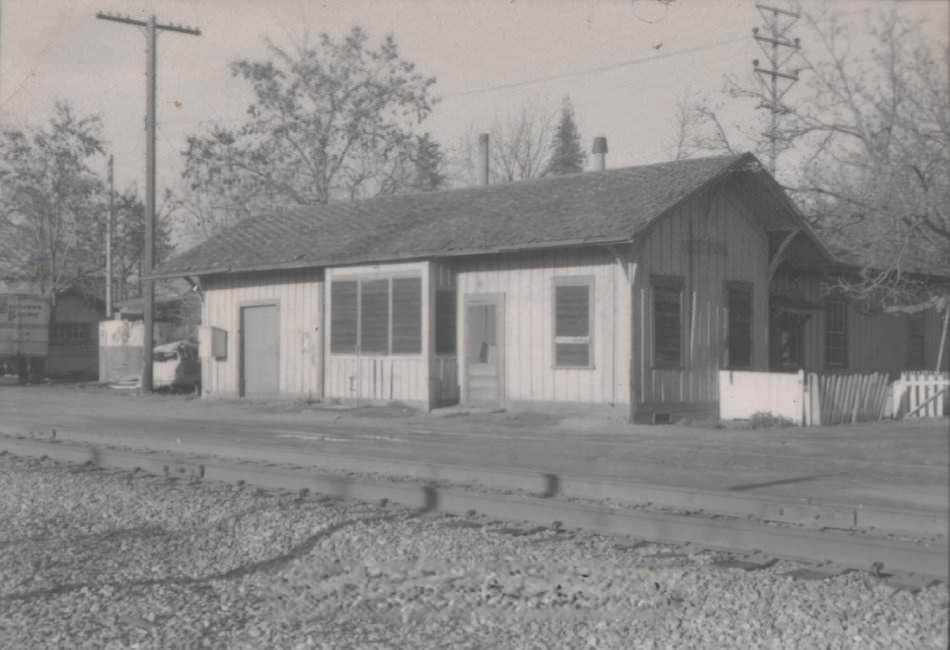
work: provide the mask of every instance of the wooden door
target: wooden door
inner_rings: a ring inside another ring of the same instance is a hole
[[[471,297],[466,304],[465,354],[466,372],[466,403],[471,404],[497,405],[502,401],[503,391],[503,322],[503,302],[500,296]]]
[[[241,395],[249,397],[261,397],[277,395],[279,386],[278,370],[279,366],[279,314],[277,305],[260,305],[241,308]]]

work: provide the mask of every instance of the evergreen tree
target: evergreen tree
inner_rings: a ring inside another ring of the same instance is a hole
[[[586,153],[581,146],[579,133],[574,118],[574,113],[569,96],[565,96],[562,103],[561,117],[551,145],[551,152],[546,175],[560,175],[580,172],[584,170],[586,159]]]
[[[414,171],[412,185],[413,191],[432,191],[442,189],[446,181],[444,170],[445,162],[443,153],[439,144],[426,133],[417,140],[416,150],[413,160]]]

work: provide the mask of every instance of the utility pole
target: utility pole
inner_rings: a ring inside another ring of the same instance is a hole
[[[780,115],[789,111],[781,103],[782,98],[798,80],[798,70],[788,71],[782,69],[800,49],[800,41],[797,37],[791,40],[786,35],[800,17],[799,13],[762,4],[755,4],[766,24],[767,36],[760,34],[759,28],[753,28],[753,37],[768,59],[769,68],[762,68],[758,59],[753,60],[753,67],[769,98],[768,102],[759,108],[768,108],[771,114],[770,127],[767,135],[770,142],[769,169],[774,176],[776,170],[777,148],[779,138],[778,123]],[[792,50],[786,55],[782,54],[780,48]]]
[[[111,320],[113,315],[112,298],[112,283],[113,279],[112,264],[112,234],[114,218],[114,166],[113,155],[110,154],[108,162],[109,198],[109,205],[106,228],[106,234],[105,249],[106,257],[105,261],[106,267],[106,291],[105,295],[106,307],[106,318]]]
[[[147,45],[146,78],[146,179],[145,224],[145,247],[142,274],[146,276],[143,282],[144,313],[143,370],[141,387],[144,394],[152,391],[152,380],[154,333],[154,281],[151,277],[154,266],[155,197],[156,139],[157,37],[158,31],[169,31],[198,36],[202,35],[199,29],[173,24],[159,24],[153,14],[146,21],[136,20],[129,17],[97,12],[96,18],[145,28]]]

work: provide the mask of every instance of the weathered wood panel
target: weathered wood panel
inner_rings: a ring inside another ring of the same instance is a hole
[[[711,403],[718,400],[718,372],[726,360],[728,328],[727,283],[733,281],[752,283],[752,349],[751,370],[765,370],[768,366],[768,242],[766,232],[737,196],[727,188],[696,198],[659,222],[643,239],[640,250],[636,295],[639,302],[636,317],[639,369],[638,403]],[[682,302],[683,360],[680,367],[658,368],[654,359],[654,317],[651,275],[675,276],[683,280]]]
[[[325,396],[330,399],[413,402],[427,408],[431,405],[432,394],[430,361],[433,355],[432,308],[432,280],[429,262],[402,263],[341,267],[326,270],[327,285],[340,278],[366,280],[413,276],[422,278],[422,352],[418,354],[326,354]],[[326,290],[327,307],[325,317],[326,346],[329,351],[330,319],[332,312],[332,294]]]
[[[630,253],[628,248],[618,249],[619,260],[606,248],[588,248],[478,257],[459,260],[457,270],[460,340],[465,341],[465,325],[462,311],[466,296],[499,292],[505,296],[504,351],[505,366],[503,371],[506,401],[627,403],[629,399],[629,367],[630,287],[627,280]],[[554,360],[554,278],[588,276],[593,282],[592,295],[591,368],[556,368]],[[464,373],[464,345],[459,345],[459,372]]]
[[[809,372],[821,372],[834,371],[848,373],[886,372],[893,378],[908,369],[910,316],[902,313],[865,313],[850,304],[847,311],[847,336],[848,364],[845,368],[830,369],[825,367],[825,316],[823,310],[814,312],[804,326],[803,339],[804,369]],[[779,271],[773,281],[773,292],[799,297],[822,306],[824,300],[823,286],[828,280],[818,273],[790,273]],[[942,327],[943,314],[933,309],[929,309],[920,314],[924,320],[924,369],[935,370]],[[942,369],[950,370],[950,350],[945,350]]]
[[[314,399],[322,397],[322,358],[323,270],[306,269],[300,270],[215,276],[203,278],[204,300],[202,307],[202,324],[218,327],[227,332],[227,357],[223,359],[204,359],[202,365],[203,392],[207,397],[239,397],[240,365],[240,307],[255,304],[277,304],[279,314],[279,392],[281,396]]]

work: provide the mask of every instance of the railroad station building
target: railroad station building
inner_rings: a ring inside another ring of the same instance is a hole
[[[901,371],[911,358],[935,359],[943,316],[932,311],[923,317],[863,315],[847,302],[821,297],[820,279],[840,262],[814,233],[785,192],[750,153],[673,162],[426,193],[389,196],[265,214],[245,220],[163,264],[153,277],[187,277],[199,285],[202,298],[203,396],[210,398],[280,398],[374,402],[401,401],[426,409],[454,403],[520,408],[611,411],[647,421],[656,414],[713,413],[717,410],[719,369],[776,370],[804,368]]]

